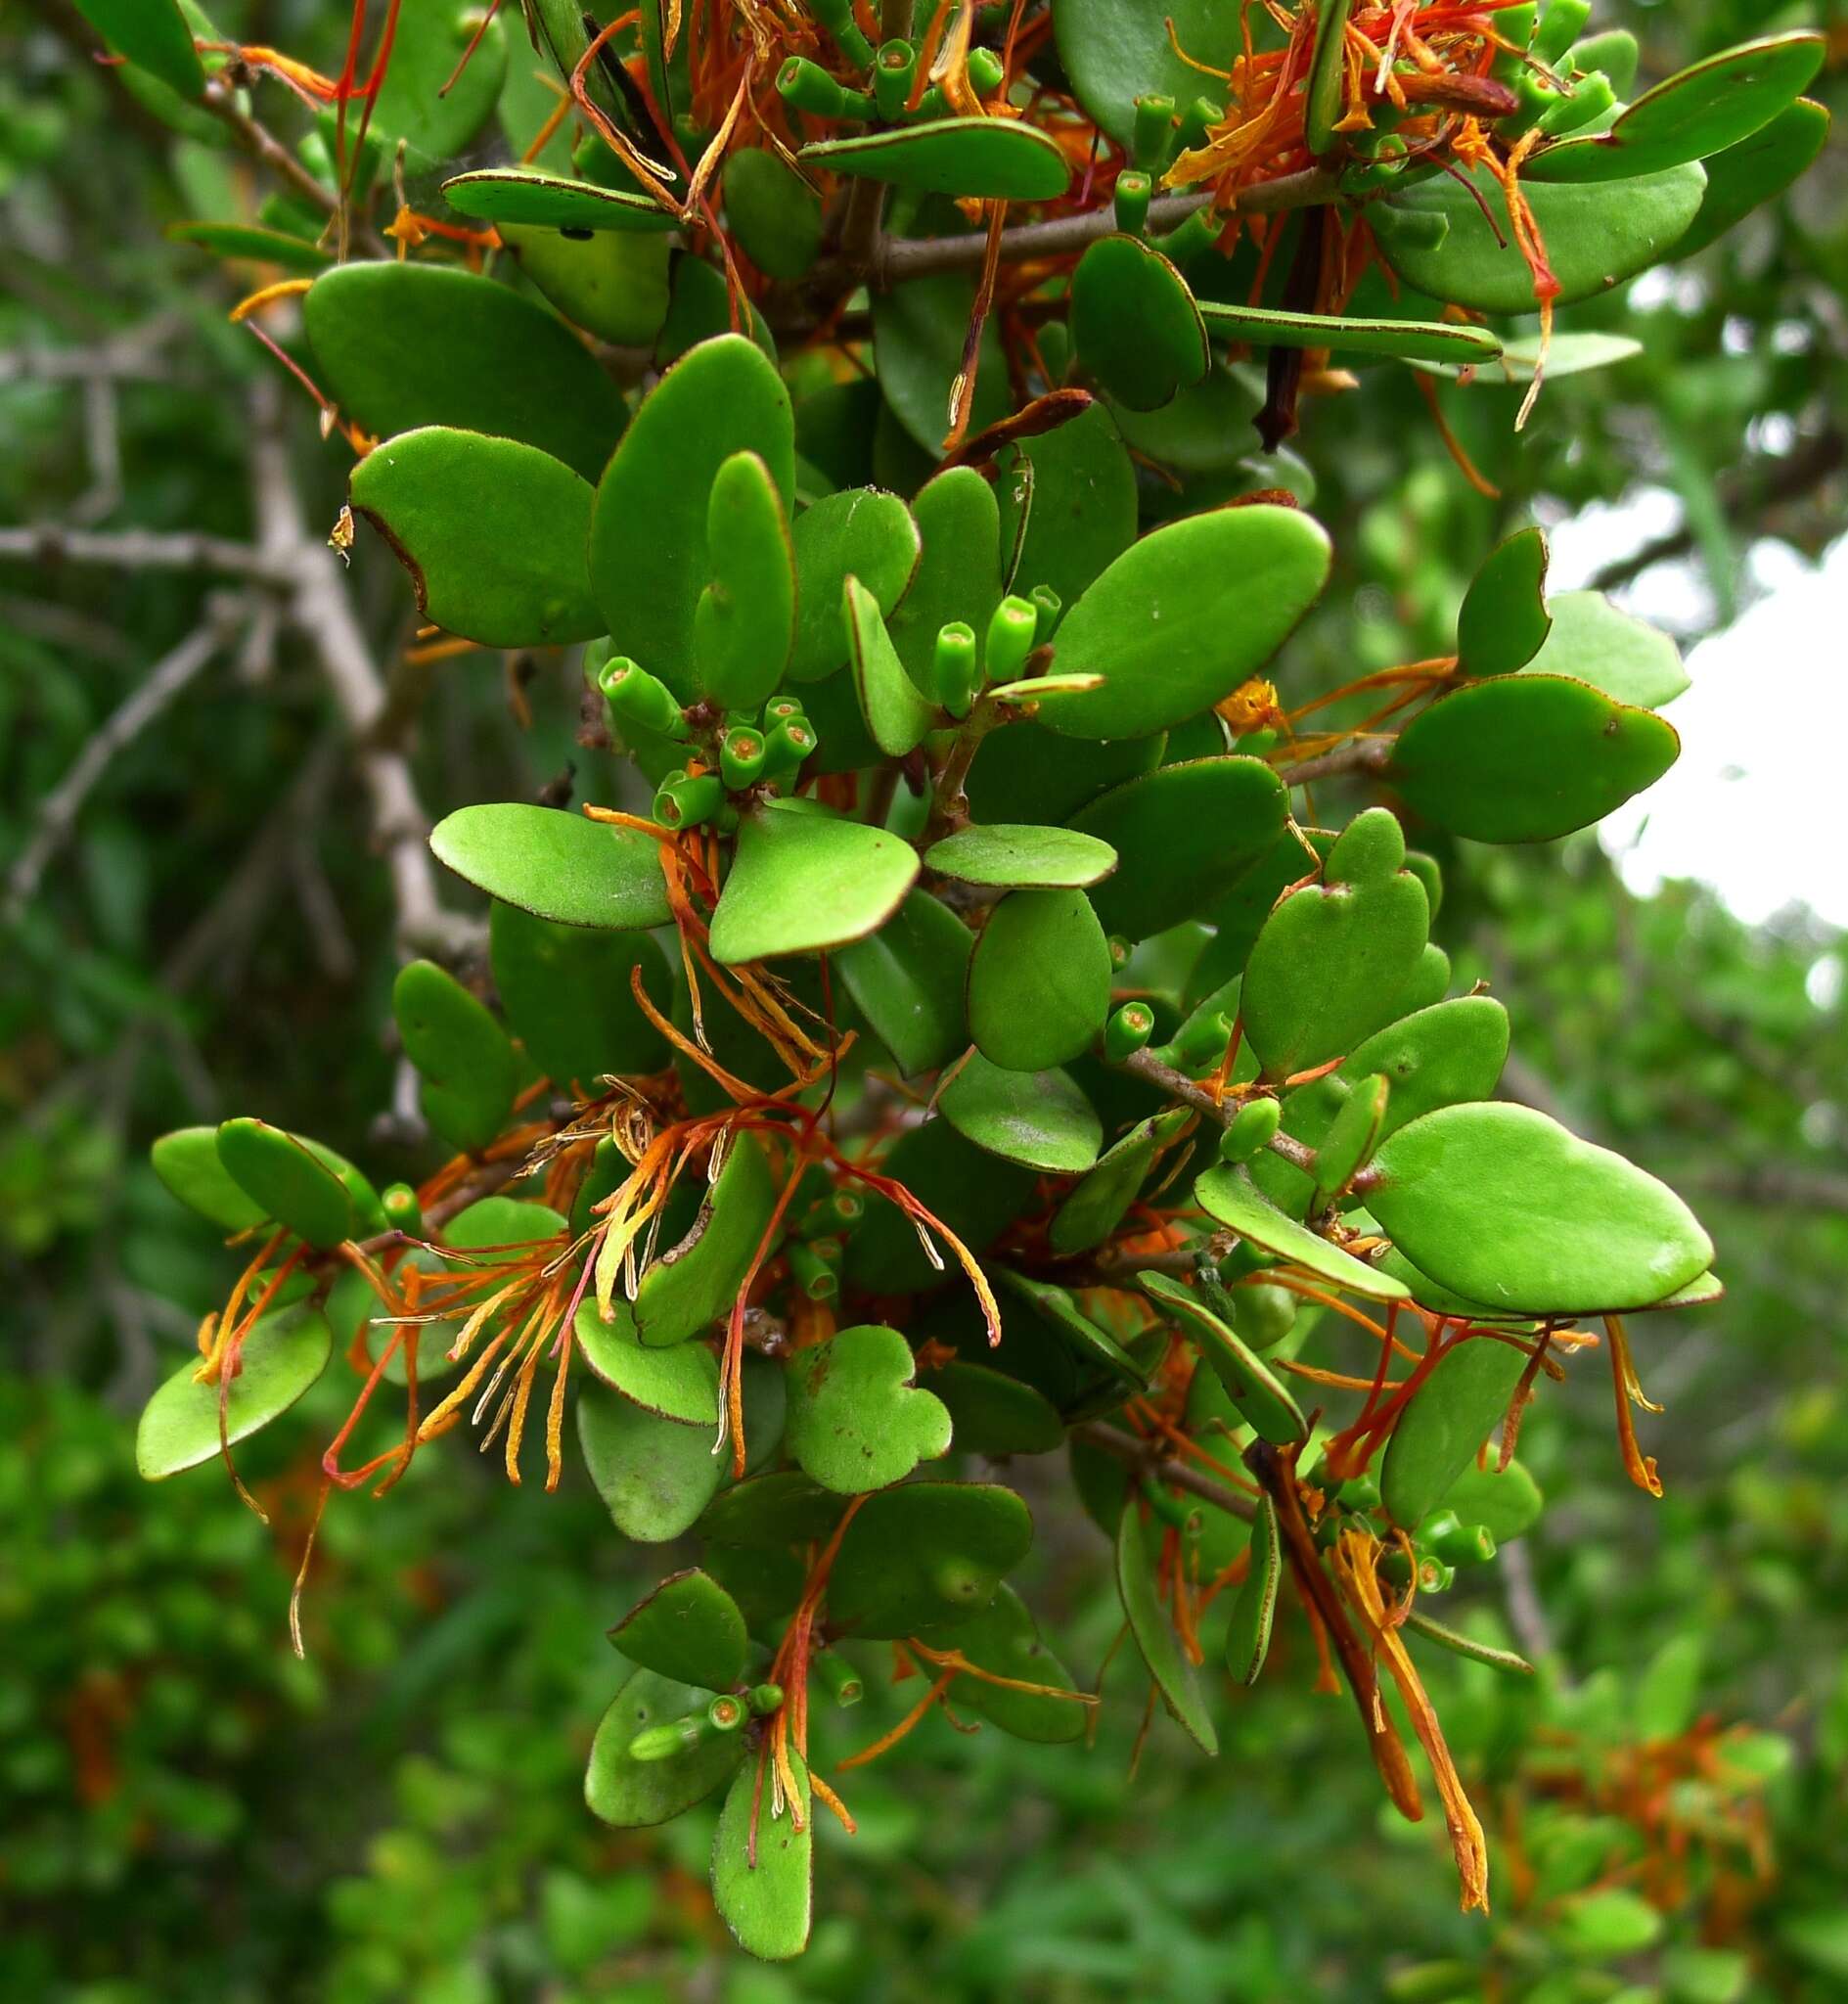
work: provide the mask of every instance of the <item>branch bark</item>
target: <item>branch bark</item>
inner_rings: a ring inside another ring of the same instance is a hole
[[[1149,1443],[1104,1421],[1090,1421],[1072,1429],[1073,1435],[1132,1466],[1155,1475],[1163,1483],[1182,1489],[1247,1523],[1256,1521],[1257,1503],[1207,1476],[1203,1476],[1186,1462],[1151,1452]]]

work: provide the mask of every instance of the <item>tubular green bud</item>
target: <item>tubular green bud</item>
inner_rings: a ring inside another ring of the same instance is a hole
[[[800,699],[789,696],[772,698],[764,706],[763,715],[764,728],[770,729],[779,723],[793,718],[801,718],[805,715]]]
[[[747,1708],[744,1701],[731,1694],[719,1694],[712,1699],[706,1708],[705,1717],[708,1724],[715,1732],[725,1733],[736,1731],[743,1725],[747,1714]]]
[[[1192,1074],[1216,1067],[1223,1061],[1232,1033],[1232,1021],[1222,1010],[1187,1025],[1171,1044],[1172,1061],[1179,1069]]]
[[[844,1188],[834,1191],[825,1207],[834,1221],[834,1234],[837,1236],[855,1229],[864,1219],[866,1212],[865,1200],[858,1192]]]
[[[1155,247],[1173,263],[1184,272],[1215,247],[1219,226],[1212,221],[1210,209],[1202,208],[1186,217],[1175,229],[1162,238],[1155,240]]]
[[[933,687],[938,703],[953,718],[967,717],[981,680],[977,655],[976,637],[970,624],[960,620],[947,623],[938,630],[933,660]]]
[[[762,777],[771,780],[781,780],[794,774],[817,748],[818,740],[806,718],[797,715],[779,721],[768,734]]]
[[[1037,615],[1035,646],[1044,645],[1052,639],[1062,612],[1062,602],[1058,592],[1050,586],[1042,583],[1033,587],[1029,595]]]
[[[841,52],[856,68],[864,69],[872,64],[874,57],[872,45],[857,23],[851,0],[816,0],[812,11],[825,27]]]
[[[788,1258],[791,1279],[798,1290],[810,1300],[827,1300],[836,1297],[839,1289],[838,1260],[840,1252],[839,1241],[821,1239],[812,1242],[794,1241],[789,1246]],[[834,1255],[832,1262],[824,1249],[832,1248]]]
[[[1366,1513],[1377,1509],[1380,1504],[1380,1490],[1376,1475],[1369,1473],[1348,1480],[1341,1484],[1338,1491],[1338,1499],[1345,1509]]]
[[[1296,1321],[1298,1298],[1285,1289],[1271,1284],[1240,1287],[1232,1297],[1233,1319],[1238,1332],[1250,1348],[1261,1353],[1277,1346],[1292,1332]]]
[[[969,51],[967,60],[967,72],[969,83],[978,97],[986,98],[1001,87],[1005,74],[1003,63],[998,53],[986,47],[975,47]]]
[[[1220,108],[1209,98],[1200,94],[1180,112],[1173,148],[1177,156],[1199,146],[1211,126],[1220,121],[1223,114]]]
[[[720,744],[720,771],[726,791],[740,791],[753,784],[762,773],[766,756],[766,740],[756,728],[738,728],[727,732]]]
[[[1139,169],[1123,171],[1117,178],[1114,193],[1114,212],[1118,231],[1140,237],[1145,229],[1152,189],[1150,174]]]
[[[1446,1508],[1432,1513],[1419,1529],[1417,1543],[1440,1562],[1451,1566],[1482,1564],[1494,1559],[1497,1548],[1493,1534],[1482,1525],[1464,1525],[1454,1510]]]
[[[830,1649],[822,1652],[813,1659],[811,1667],[822,1684],[827,1696],[836,1705],[844,1708],[857,1705],[864,1697],[864,1682],[859,1672],[844,1659]]]
[[[765,1716],[775,1712],[784,1704],[785,1692],[781,1685],[766,1681],[753,1687],[746,1693],[745,1702],[747,1709],[755,1716]]]
[[[675,1758],[689,1752],[710,1734],[713,1725],[704,1710],[644,1729],[630,1742],[628,1750],[630,1758],[639,1762],[655,1762]]]
[[[879,114],[890,121],[901,117],[916,74],[919,50],[910,42],[897,38],[884,42],[878,50],[873,71],[874,91]]]
[[[666,782],[657,792],[654,802],[654,818],[664,826],[673,829],[695,826],[713,819],[725,804],[723,784],[716,775],[705,773],[697,778],[684,777]]]
[[[1132,1001],[1124,1004],[1108,1019],[1104,1035],[1104,1049],[1106,1060],[1119,1064],[1147,1046],[1153,1031],[1154,1018],[1152,1011],[1144,1003]]]
[[[1240,1108],[1222,1133],[1219,1151],[1223,1160],[1234,1164],[1251,1161],[1266,1147],[1279,1130],[1281,1120],[1281,1103],[1274,1098],[1265,1097],[1250,1101]]]
[[[1113,973],[1120,973],[1126,968],[1134,951],[1129,941],[1121,935],[1112,934],[1106,936],[1106,945]]]
[[[983,662],[984,677],[991,682],[1006,682],[1015,678],[1034,646],[1038,620],[1036,609],[1026,600],[1012,594],[1003,598],[991,617],[988,628]]]
[[[617,718],[656,733],[682,739],[689,735],[684,713],[664,683],[627,657],[615,656],[600,670],[598,685]]]
[[[818,117],[865,119],[877,114],[877,107],[871,95],[849,91],[817,65],[802,57],[789,57],[778,72],[777,89],[787,106]],[[866,48],[868,61],[872,51],[862,35],[859,39]]]
[[[388,1223],[398,1231],[413,1235],[421,1233],[423,1226],[421,1207],[414,1190],[407,1184],[400,1182],[389,1185],[381,1195],[381,1205]]]
[[[1175,101],[1170,95],[1147,94],[1135,99],[1132,155],[1134,167],[1148,176],[1158,170],[1165,160],[1175,122]]]

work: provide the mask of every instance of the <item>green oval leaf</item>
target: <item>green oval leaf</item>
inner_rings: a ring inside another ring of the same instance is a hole
[[[594,1815],[618,1828],[650,1827],[667,1822],[709,1797],[732,1773],[745,1754],[744,1736],[739,1732],[710,1735],[684,1753],[666,1760],[637,1761],[627,1752],[640,1733],[703,1708],[709,1692],[642,1667],[626,1680],[600,1721],[592,1745],[585,1779],[585,1801]]]
[[[1234,1607],[1227,1637],[1227,1662],[1232,1675],[1245,1685],[1255,1684],[1267,1659],[1282,1570],[1282,1552],[1275,1505],[1268,1493],[1260,1499],[1251,1536],[1249,1571]]]
[[[1197,915],[1226,894],[1274,843],[1287,818],[1288,792],[1269,765],[1249,756],[1184,759],[1103,794],[1074,817],[1074,827],[1111,846],[1119,857],[1116,874],[1091,891],[1092,902],[1106,933],[1138,941]]]
[[[1171,1715],[1209,1756],[1219,1752],[1216,1731],[1199,1685],[1197,1671],[1185,1653],[1158,1593],[1142,1520],[1143,1503],[1140,1494],[1132,1488],[1119,1521],[1115,1549],[1117,1587],[1133,1638]]]
[[[965,994],[973,936],[959,916],[927,892],[915,889],[878,932],[838,949],[833,963],[856,1008],[905,1076],[936,1069],[969,1045]]]
[[[966,828],[933,843],[924,854],[925,867],[962,882],[1005,888],[1083,888],[1100,883],[1117,868],[1117,854],[1107,842],[1075,830],[1033,824],[993,824]]]
[[[444,181],[443,193],[450,205],[461,213],[497,224],[530,225],[555,229],[656,233],[675,230],[678,220],[645,193],[601,187],[594,183],[518,165],[473,170]]]
[[[1369,1207],[1405,1255],[1441,1285],[1505,1312],[1538,1316],[1610,1312],[1648,1306],[1687,1285],[1712,1264],[1713,1245],[1689,1208],[1667,1186],[1608,1150],[1582,1141],[1543,1114],[1521,1106],[1490,1103],[1441,1109],[1404,1127],[1381,1148],[1373,1164],[1379,1181],[1368,1194]]]
[[[990,1063],[1017,1071],[1046,1071],[1085,1052],[1103,1028],[1110,1001],[1111,963],[1106,937],[1085,893],[1076,890],[1027,889],[1012,891],[995,906],[970,959],[968,992],[969,1025],[975,1044]]]
[[[1036,1621],[1014,1591],[1004,1582],[987,1609],[972,1617],[919,1637],[928,1645],[957,1651],[969,1662],[1014,1684],[993,1683],[974,1677],[962,1678],[953,1686],[953,1701],[958,1711],[970,1710],[1014,1737],[1040,1744],[1067,1744],[1083,1738],[1092,1708],[1079,1700],[1071,1675],[1041,1639]],[[1013,1688],[1019,1684],[1040,1685],[1040,1691]],[[1070,1691],[1074,1696],[1063,1699],[1052,1694]]]
[[[935,462],[951,420],[950,403],[953,385],[963,366],[963,343],[974,313],[974,280],[954,271],[912,279],[873,296],[875,355],[879,386],[889,409],[912,439]],[[991,318],[983,332],[969,429],[972,435],[1009,414],[1013,407],[1006,363],[998,330]],[[931,533],[919,514],[928,562]],[[980,475],[968,468],[959,471],[987,488]]]
[[[969,1056],[940,1092],[937,1105],[944,1119],[985,1152],[1048,1174],[1081,1174],[1096,1162],[1102,1143],[1102,1121],[1080,1085],[1065,1072],[1054,1069],[1034,1072],[1005,1069],[986,1060],[978,1051]]]
[[[209,1126],[195,1126],[164,1133],[152,1144],[149,1161],[158,1178],[176,1199],[225,1232],[238,1233],[264,1221],[268,1213],[230,1174],[219,1158],[217,1130]]]
[[[260,1207],[264,1215],[318,1249],[330,1249],[356,1235],[360,1222],[352,1195],[321,1154],[301,1139],[259,1119],[241,1117],[224,1122],[216,1132],[220,1161],[235,1183]]]
[[[1133,411],[1154,410],[1172,401],[1179,391],[1204,379],[1212,363],[1203,314],[1181,273],[1166,257],[1137,238],[1117,233],[1098,240],[1087,249],[1071,278],[1069,327],[1080,363],[1113,399]]]
[[[922,695],[902,664],[882,619],[876,595],[852,575],[842,583],[841,609],[856,691],[869,734],[886,756],[903,758],[917,748],[938,720],[937,706]]]
[[[420,1098],[425,1116],[438,1135],[460,1152],[474,1153],[496,1137],[511,1109],[519,1083],[516,1053],[503,1028],[486,1007],[443,969],[425,959],[402,967],[393,985],[392,1006],[405,1055],[424,1080]]]
[[[1185,106],[1204,91],[1216,102],[1224,102],[1217,78],[1228,74],[1240,50],[1239,16],[1214,0],[1060,0],[1053,16],[1058,54],[1080,105],[1104,132],[1127,148],[1134,138],[1136,97],[1162,94]]]
[[[1003,1577],[1024,1558],[1031,1543],[1032,1522],[1024,1501],[1011,1489],[995,1485],[920,1480],[871,1495],[846,1528],[830,1574],[827,1607],[832,1628],[869,1639],[898,1638],[958,1617],[977,1614],[990,1603]]]
[[[1677,245],[1677,257],[1690,257],[1709,247],[1756,207],[1783,193],[1810,168],[1826,143],[1831,123],[1829,112],[1820,104],[1800,99],[1746,140],[1707,159],[1708,182],[1697,217]]]
[[[1033,1172],[976,1148],[944,1119],[936,1118],[905,1130],[879,1164],[879,1173],[898,1183],[974,1252],[988,1247],[1025,1208],[1036,1181]],[[940,1264],[933,1266],[910,1221],[895,1203],[873,1193],[862,1225],[848,1242],[844,1273],[853,1286],[879,1295],[911,1293],[939,1286],[960,1270],[947,1252],[939,1248]]]
[[[1614,701],[1589,684],[1557,675],[1522,674],[1481,682],[1454,692],[1420,714],[1402,734],[1391,757],[1393,778],[1410,806],[1449,832],[1481,842],[1503,843],[1548,841],[1593,824],[1660,778],[1679,754],[1679,736],[1661,717]]]
[[[580,341],[543,307],[506,287],[453,267],[408,262],[354,262],[318,277],[303,301],[305,325],[324,386],[348,417],[379,438],[428,426],[458,429],[526,443],[594,480],[622,432],[628,414],[619,392]]]
[[[532,1063],[558,1085],[593,1087],[605,1075],[646,1074],[663,1070],[669,1055],[668,1041],[641,1011],[632,991],[631,971],[641,968],[645,991],[664,1015],[670,1008],[670,977],[661,947],[645,933],[595,930],[542,919],[515,904],[495,900],[489,915],[490,966],[501,1007]]]
[[[141,68],[187,100],[202,97],[207,79],[195,46],[192,31],[175,0],[76,0],[77,8],[116,53]]]
[[[768,277],[791,280],[802,277],[814,263],[825,234],[822,200],[796,170],[767,146],[735,149],[728,157],[720,177],[727,219],[739,248]]]
[[[440,822],[430,836],[432,853],[459,876],[505,902],[560,924],[610,931],[649,930],[672,922],[655,841],[645,835],[550,808],[512,801],[460,808]]]
[[[912,191],[960,197],[1023,202],[1051,202],[1065,194],[1070,176],[1064,154],[1049,134],[1018,119],[961,116],[930,120],[808,144],[797,156],[805,164],[839,174],[873,179]]]
[[[734,1142],[686,1240],[665,1252],[644,1272],[636,1293],[633,1314],[642,1344],[668,1348],[705,1331],[730,1310],[750,1270],[774,1208],[778,1186],[764,1148],[752,1134],[741,1133]]]
[[[910,588],[891,616],[888,631],[907,672],[921,690],[929,688],[937,634],[942,624],[961,620],[982,636],[1003,594],[1000,567],[1000,512],[994,489],[972,467],[952,469],[932,478],[918,493],[911,507],[922,543],[922,555]]]
[[[700,684],[711,700],[727,707],[755,710],[780,685],[794,638],[796,585],[792,551],[783,504],[766,464],[757,454],[745,450],[721,462],[708,496],[707,533],[713,575],[697,604],[694,638]]]
[[[1293,312],[1282,309],[1201,300],[1199,307],[1208,334],[1258,347],[1285,346],[1386,356],[1407,361],[1473,367],[1495,360],[1502,351],[1502,340],[1489,330],[1453,323]]]
[[[1458,652],[1460,671],[1473,677],[1488,677],[1513,672],[1531,662],[1545,645],[1553,622],[1545,588],[1551,557],[1544,529],[1531,527],[1512,534],[1492,551],[1473,578],[1458,615]]]
[[[249,1436],[295,1403],[322,1375],[332,1353],[332,1336],[326,1317],[317,1310],[301,1303],[263,1316],[243,1343],[238,1373],[227,1388],[195,1382],[200,1360],[191,1357],[156,1391],[141,1415],[136,1441],[137,1466],[144,1479],[157,1481],[210,1460],[220,1453],[220,1395],[224,1389],[225,1439],[232,1445]]]
[[[1017,551],[1014,585],[1024,592],[1044,583],[1059,594],[1062,606],[1073,605],[1088,587],[1136,539],[1139,502],[1135,469],[1106,407],[1096,403],[1069,422],[1010,447],[998,460],[1004,476],[996,484],[1005,546]],[[1031,476],[1030,511],[1023,527],[1018,517],[1027,504],[1023,470]]]
[[[503,244],[523,275],[569,322],[608,342],[645,346],[655,340],[670,312],[671,249],[665,237],[650,234],[570,231],[509,222],[497,226]]]
[[[1659,709],[1690,686],[1678,647],[1670,636],[1619,609],[1598,591],[1565,593],[1551,601],[1552,630],[1527,666],[1528,671],[1570,677],[1603,692],[1617,703],[1646,709]]]
[[[499,101],[509,60],[503,23],[491,18],[485,26],[475,0],[426,0],[426,4],[400,11],[383,78],[373,107],[373,131],[405,141],[410,149],[431,160],[447,160],[464,151],[487,123]]]
[[[744,1672],[748,1643],[744,1619],[732,1596],[703,1571],[691,1568],[668,1576],[608,1632],[613,1646],[639,1667],[675,1682],[713,1692],[728,1692],[740,1683]]]
[[[1047,1240],[1055,1253],[1065,1255],[1088,1251],[1104,1243],[1113,1233],[1141,1190],[1165,1136],[1164,1129],[1176,1123],[1174,1115],[1152,1116],[1138,1123],[1101,1158],[1054,1213]]]
[[[785,1367],[789,1400],[785,1443],[806,1474],[835,1493],[857,1494],[900,1482],[922,1460],[940,1458],[951,1445],[951,1420],[943,1403],[930,1392],[916,1388],[916,1358],[900,1332],[881,1325],[859,1325],[798,1350]]]
[[[797,581],[797,622],[787,679],[796,683],[812,683],[845,664],[849,652],[840,613],[843,587],[849,575],[857,578],[883,617],[889,617],[909,588],[922,559],[922,539],[908,507],[897,496],[865,487],[850,487],[822,498],[797,516],[792,533]]]
[[[1411,1291],[1404,1282],[1364,1263],[1286,1215],[1264,1198],[1243,1170],[1221,1164],[1199,1177],[1194,1186],[1194,1201],[1217,1222],[1233,1230],[1255,1247],[1362,1298],[1384,1300],[1409,1299]]]
[[[1445,1499],[1453,1483],[1474,1460],[1493,1429],[1502,1421],[1530,1360],[1526,1348],[1491,1336],[1471,1336],[1458,1342],[1441,1356],[1408,1403],[1395,1426],[1380,1467],[1380,1495],[1393,1522],[1411,1531]]]
[[[234,222],[199,221],[170,224],[164,233],[170,240],[193,244],[223,258],[256,261],[275,265],[292,272],[319,272],[332,263],[332,254],[311,240],[281,230]]]
[[[1055,669],[1059,674],[1103,674],[1102,688],[1041,698],[1038,720],[1061,734],[1095,738],[1135,737],[1167,727],[1209,708],[1263,664],[1321,592],[1330,565],[1329,541],[1320,526],[1296,511],[1266,504],[1191,517],[1156,529],[1123,552],[1064,616],[1056,638]]]
[[[957,1451],[991,1458],[1051,1452],[1065,1443],[1065,1428],[1056,1408],[1034,1386],[981,1364],[958,1361],[939,1367],[930,1374],[930,1388],[949,1412]]]
[[[1137,1274],[1137,1283],[1171,1322],[1178,1322],[1187,1338],[1204,1356],[1240,1418],[1264,1439],[1285,1447],[1306,1440],[1309,1430],[1301,1409],[1285,1386],[1235,1332],[1182,1283],[1153,1271]]]
[[[659,1417],[592,1380],[579,1389],[577,1411],[578,1437],[586,1469],[621,1535],[642,1543],[662,1543],[683,1534],[699,1518],[719,1487],[730,1462],[715,1452],[707,1431]]]
[[[592,489],[569,466],[533,447],[505,438],[432,427],[394,435],[355,467],[350,483],[352,506],[384,537],[411,576],[420,613],[449,633],[494,647],[560,645],[597,637],[604,623],[592,596],[583,552],[591,519]]]
[[[719,1420],[719,1378],[716,1357],[703,1344],[690,1340],[665,1347],[644,1345],[637,1334],[633,1309],[623,1300],[613,1302],[614,1320],[605,1323],[594,1300],[588,1298],[579,1304],[574,1326],[577,1344],[591,1372],[629,1401],[661,1419],[709,1430]]]
[[[734,862],[722,888],[709,934],[714,959],[732,965],[782,955],[826,950],[876,933],[902,903],[921,867],[915,850],[898,836],[814,809],[810,803],[771,799],[749,812],[740,826]]]
[[[799,1955],[808,1943],[812,1900],[812,1794],[803,1758],[791,1745],[787,1754],[797,1784],[798,1801],[783,1803],[781,1814],[776,1813],[776,1786],[765,1771],[768,1750],[741,1768],[728,1793],[715,1834],[712,1864],[713,1903],[743,1949],[764,1960],[781,1961]]]

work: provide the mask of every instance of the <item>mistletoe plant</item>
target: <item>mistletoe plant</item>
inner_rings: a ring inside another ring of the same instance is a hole
[[[154,1161],[172,1192],[230,1235],[244,1269],[140,1424],[140,1465],[155,1480],[222,1456],[334,1370],[353,1388],[322,1490],[389,1486],[438,1435],[473,1426],[517,1482],[535,1446],[551,1488],[575,1442],[622,1538],[700,1547],[610,1630],[625,1668],[589,1758],[589,1807],[615,1826],[659,1824],[717,1793],[716,1903],[746,1949],[783,1958],[808,1936],[815,1806],[852,1823],[844,1776],[937,1710],[1047,1743],[1082,1740],[1093,1706],[1010,1582],[1033,1535],[1009,1461],[1066,1450],[1077,1497],[1110,1541],[1127,1632],[1162,1705],[1210,1754],[1216,1711],[1262,1672],[1280,1600],[1300,1607],[1398,1810],[1422,1814],[1408,1727],[1436,1782],[1468,1907],[1487,1904],[1486,1847],[1412,1655],[1425,1644],[1527,1668],[1432,1618],[1427,1601],[1533,1524],[1542,1500],[1513,1453],[1524,1404],[1581,1349],[1605,1349],[1629,1473],[1657,1489],[1628,1418],[1640,1390],[1622,1317],[1715,1298],[1707,1234],[1650,1174],[1497,1093],[1509,1022],[1429,941],[1440,877],[1404,826],[1488,843],[1544,842],[1596,822],[1675,759],[1676,649],[1594,594],[1550,598],[1537,529],[1497,548],[1462,604],[1454,652],[1286,704],[1269,665],[1330,573],[1306,464],[1281,452],[1302,394],[1356,391],[1334,361],[1392,361],[1467,390],[1617,360],[1621,342],[1554,330],[1553,313],[1707,241],[1799,174],[1821,142],[1817,36],[1752,42],[1635,96],[1635,42],[1588,30],[1586,1],[1039,0],[661,6],[525,0],[530,41],[450,0],[388,6],[364,63],[365,0],[338,73],[219,37],[193,0],[83,0],[146,105],[287,169],[286,193],[182,234],[285,274],[241,304],[356,456],[336,545],[366,560],[361,518],[410,573],[424,662],[482,649],[582,649],[590,742],[620,753],[584,806],[463,804],[430,837],[437,858],[492,899],[484,958],[402,967],[393,1007],[441,1165],[382,1190],[329,1147],[249,1116],[162,1138]],[[841,1713],[882,1669],[922,1691],[895,1728],[852,1751]],[[248,109],[265,79],[314,114],[293,155]],[[1349,773],[1391,801],[1322,826],[1309,789]]]

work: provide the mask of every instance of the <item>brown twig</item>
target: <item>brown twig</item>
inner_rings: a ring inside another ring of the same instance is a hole
[[[1184,1461],[1162,1456],[1152,1443],[1104,1421],[1088,1421],[1074,1428],[1071,1435],[1153,1476],[1170,1486],[1180,1488],[1249,1524],[1256,1519],[1256,1505],[1251,1499],[1199,1473]]]

